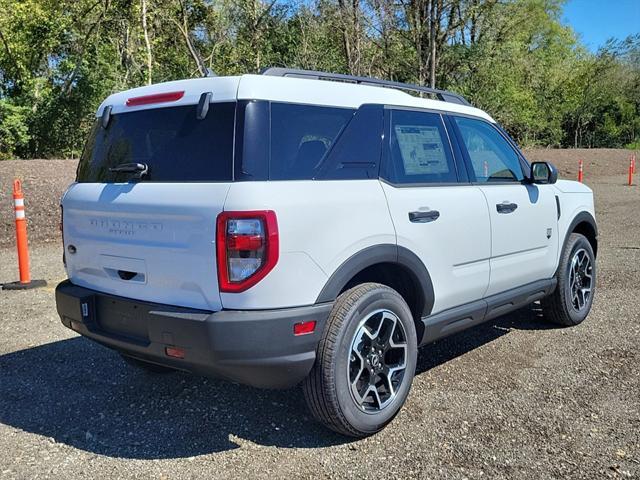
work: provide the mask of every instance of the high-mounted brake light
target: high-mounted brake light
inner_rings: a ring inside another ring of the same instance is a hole
[[[228,292],[235,293],[245,291],[263,279],[275,266],[278,260],[279,252],[279,241],[277,221],[275,212],[269,210],[261,211],[221,212],[217,217],[216,234],[216,246],[219,287],[221,292]]]
[[[152,104],[159,103],[171,102],[179,100],[184,96],[185,91],[176,91],[174,92],[169,92],[146,95],[144,96],[134,97],[127,99],[126,104],[128,107],[146,105]]]

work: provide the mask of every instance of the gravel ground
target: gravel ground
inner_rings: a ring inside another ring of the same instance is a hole
[[[563,329],[547,325],[535,305],[421,349],[417,374],[407,404],[389,428],[372,437],[354,442],[326,431],[309,417],[300,391],[261,391],[220,381],[175,373],[154,377],[129,367],[114,353],[78,336],[61,325],[54,310],[53,287],[63,276],[59,245],[36,241],[57,228],[55,200],[48,201],[56,222],[39,226],[36,219],[48,221],[49,215],[31,216],[33,236],[32,277],[47,279],[51,287],[29,292],[0,291],[0,479],[69,478],[298,478],[585,478],[638,478],[640,474],[640,315],[635,301],[640,281],[640,187],[624,187],[624,152],[617,152],[619,159],[599,166],[601,173],[623,170],[615,176],[598,176],[597,157],[585,179],[595,189],[600,234],[598,291],[591,315],[581,326]],[[62,181],[52,182],[53,175],[73,177],[72,162],[54,162],[51,172],[34,163],[46,179],[32,178],[33,185],[48,185],[57,195]],[[0,283],[17,279],[13,248],[0,249]],[[0,161],[0,178],[4,195],[6,174],[17,168]],[[562,172],[570,175],[575,156],[558,163]]]

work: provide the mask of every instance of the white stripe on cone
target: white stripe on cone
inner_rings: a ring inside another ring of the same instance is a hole
[[[15,199],[14,202],[15,207],[20,207],[24,206],[24,199]]]
[[[23,219],[25,218],[25,214],[24,210],[16,210],[16,219]]]

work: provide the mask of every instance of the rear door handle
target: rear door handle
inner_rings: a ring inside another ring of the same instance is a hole
[[[496,205],[497,212],[502,214],[506,214],[514,212],[518,207],[518,205],[517,204],[506,201],[503,202]]]
[[[440,215],[440,212],[436,210],[429,210],[427,211],[419,211],[409,212],[409,220],[414,223],[425,223],[432,222],[438,219]]]

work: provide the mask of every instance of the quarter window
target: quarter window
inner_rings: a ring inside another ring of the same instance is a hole
[[[353,116],[355,110],[351,109],[279,103],[271,103],[271,147],[270,180],[303,180],[315,178],[321,167],[327,153],[344,127]]]
[[[447,135],[440,115],[435,113],[398,110],[391,110],[389,141],[387,148],[387,160],[384,164],[383,177],[394,183],[408,184],[417,183],[448,183],[457,181],[455,166]]]
[[[320,174],[320,178],[333,180],[340,179],[350,179],[348,180],[378,178],[378,169],[380,161],[383,129],[383,107],[379,105],[362,105],[357,111],[345,128],[326,157],[325,164]]]
[[[520,182],[524,177],[519,157],[513,148],[495,128],[486,122],[465,117],[453,116],[454,120],[459,128],[463,142],[468,153],[477,182],[502,182],[507,181]]]

